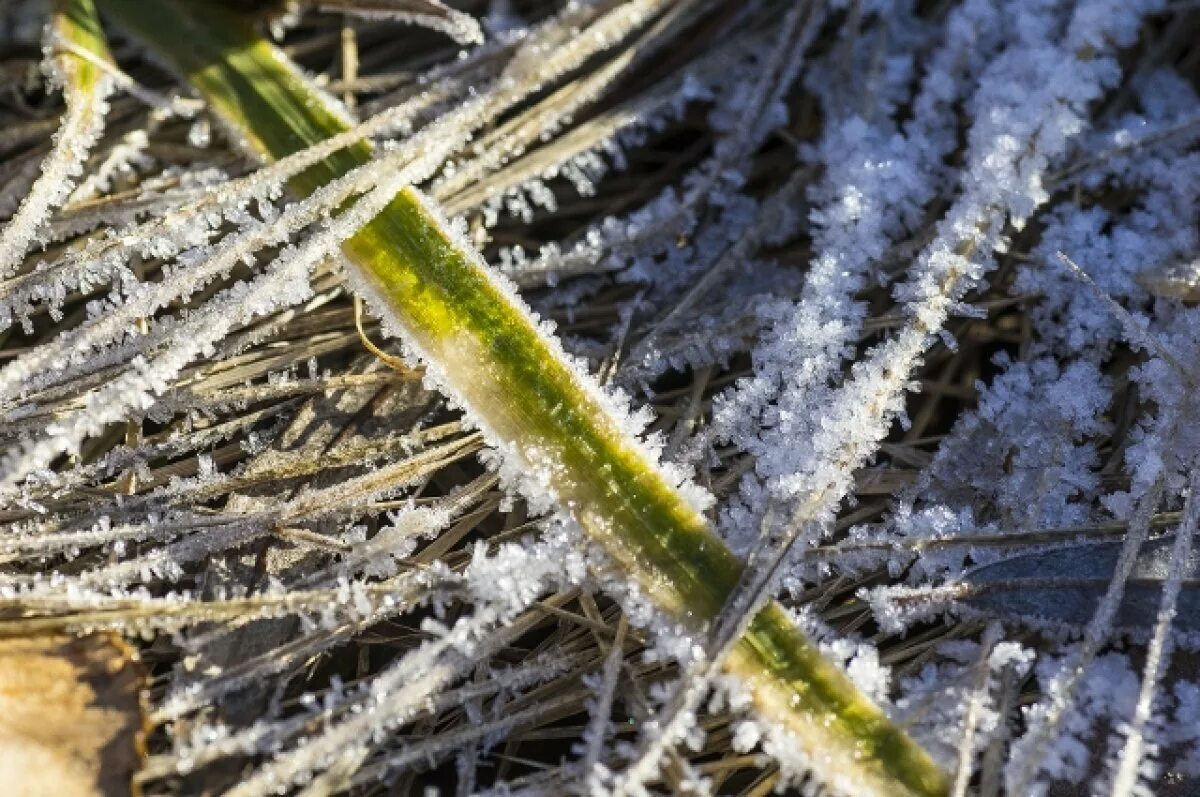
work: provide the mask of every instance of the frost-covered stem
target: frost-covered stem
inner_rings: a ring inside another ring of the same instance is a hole
[[[595,791],[600,784],[595,779],[595,773],[605,747],[606,738],[611,724],[611,714],[625,653],[624,646],[627,623],[625,616],[621,615],[618,621],[618,626],[610,649],[603,666],[598,693],[592,711],[587,730],[584,737],[587,743],[586,751],[582,760],[581,769],[585,782],[591,784],[590,791]]]
[[[234,514],[229,521],[206,528],[202,534],[193,534],[178,542],[154,549],[137,557],[87,570],[72,577],[70,583],[83,589],[119,586],[146,579],[149,574],[168,579],[179,577],[182,564],[200,560],[225,547],[242,544],[277,529],[301,522],[323,517],[335,517],[367,502],[371,497],[391,494],[451,460],[469,455],[476,450],[478,438],[464,437],[369,472],[341,484],[301,493],[277,508],[262,512]],[[0,588],[25,585],[34,589],[52,592],[64,588],[63,583],[40,581],[23,574],[0,574]]]
[[[42,174],[33,185],[8,224],[0,234],[0,278],[9,276],[21,263],[30,245],[42,229],[49,214],[69,196],[89,151],[102,130],[107,98],[113,89],[113,79],[93,61],[70,51],[56,52],[61,40],[101,61],[111,60],[91,0],[58,0],[52,18],[47,40],[48,64],[54,78],[62,83],[66,110],[51,150],[42,165]]]
[[[1200,513],[1200,471],[1193,469],[1184,514],[1184,521],[1176,533],[1169,569],[1163,588],[1155,627],[1147,652],[1140,689],[1134,712],[1126,731],[1126,742],[1121,752],[1111,791],[1113,797],[1122,797],[1135,793],[1143,758],[1147,750],[1147,726],[1151,718],[1155,693],[1170,660],[1171,642],[1169,634],[1182,584],[1183,577],[1189,564]]]
[[[987,703],[989,694],[990,657],[995,645],[1001,637],[1002,629],[999,624],[993,622],[987,629],[980,645],[974,686],[968,699],[959,746],[959,753],[951,797],[966,797],[968,787],[973,771],[972,763],[975,751],[975,742],[980,716]]]
[[[258,619],[297,615],[312,616],[329,615],[331,607],[338,607],[339,592],[336,587],[210,601],[175,595],[165,598],[137,597],[113,597],[102,592],[84,592],[77,590],[71,596],[26,594],[16,598],[0,598],[0,607],[27,615],[34,612],[39,614],[6,621],[6,633],[27,635],[67,631],[87,633],[100,629],[151,631],[175,630],[204,623],[246,624]],[[357,628],[364,623],[363,618],[378,618],[398,614],[416,605],[438,586],[426,577],[417,584],[415,577],[407,576],[376,584],[358,586],[357,605],[344,609]]]
[[[669,29],[676,16],[668,14],[616,58],[556,91],[550,98],[491,133],[477,145],[479,153],[435,187],[437,195],[451,196],[481,182],[484,176],[524,154],[529,146],[560,126],[580,110],[604,94],[619,77],[654,53],[662,45],[656,41],[662,37],[662,29]]]
[[[1126,583],[1137,560],[1137,555],[1148,535],[1151,519],[1164,491],[1161,475],[1140,501],[1115,565],[1113,576],[1093,616],[1089,622],[1080,645],[1045,690],[1046,696],[1030,710],[1029,732],[1015,745],[1006,776],[1009,794],[1029,794],[1038,775],[1050,742],[1056,738],[1089,665],[1108,637],[1123,597]],[[1169,437],[1174,432],[1176,423],[1167,423]]]
[[[446,35],[458,44],[478,44],[484,41],[483,31],[476,19],[470,15],[447,6],[440,0],[413,0],[409,2],[368,4],[350,0],[315,0],[311,4],[321,11],[340,12],[350,15],[356,15],[369,19],[390,19],[405,23],[427,27]]]
[[[242,232],[229,236],[211,249],[211,253],[182,270],[175,279],[137,285],[125,302],[70,332],[31,350],[0,371],[0,403],[9,400],[18,392],[27,392],[63,382],[77,375],[71,361],[83,359],[82,368],[93,369],[100,363],[92,354],[123,335],[139,318],[148,317],[177,298],[188,296],[212,279],[227,273],[237,264],[267,246],[282,243],[353,197],[370,189],[380,174],[392,174],[395,185],[428,177],[449,151],[445,138],[437,137],[446,130],[438,123],[414,137],[412,150],[404,148],[363,164],[320,187],[302,202],[294,203],[272,220],[254,224]],[[152,333],[130,344],[143,351],[156,342]],[[450,128],[461,113],[453,113],[448,120]],[[463,106],[468,112],[474,105]]]
[[[983,33],[997,26],[997,12],[983,4],[966,4],[955,9],[946,21],[944,39],[913,102],[914,116],[901,130],[890,120],[865,121],[857,117],[840,117],[836,106],[817,151],[826,176],[811,189],[814,244],[818,253],[810,266],[800,300],[775,323],[754,350],[754,373],[715,400],[712,424],[694,439],[688,457],[701,456],[714,441],[729,440],[756,457],[756,473],[743,480],[740,500],[734,502],[724,527],[737,546],[758,527],[769,497],[786,498],[797,491],[785,484],[771,485],[777,477],[796,475],[796,439],[813,439],[820,433],[835,386],[842,378],[843,362],[861,334],[866,307],[856,298],[874,265],[926,215],[926,205],[939,190],[948,190],[939,167],[957,144],[953,109],[977,82],[980,66],[970,66],[969,52],[983,57],[998,45]],[[839,441],[848,436],[837,430]]]
[[[1119,44],[1122,17],[1115,16],[1116,4],[1095,0],[1076,9],[1068,26],[1065,46],[1043,39],[1041,32],[1001,54],[984,73],[973,102],[977,118],[970,133],[967,160],[972,176],[937,228],[938,233],[909,271],[910,279],[895,289],[895,297],[904,303],[905,324],[896,335],[879,345],[853,366],[850,377],[838,388],[800,394],[806,405],[785,393],[779,404],[778,424],[759,435],[756,468],[767,487],[756,494],[790,510],[787,534],[775,545],[781,557],[803,528],[826,525],[852,485],[853,472],[870,458],[904,408],[904,394],[930,346],[969,290],[976,286],[992,266],[1006,225],[1019,224],[1049,198],[1041,184],[1046,165],[1065,151],[1070,138],[1084,126],[1082,111],[1111,83],[1116,72],[1109,50]],[[1051,84],[1034,99],[1020,97],[1020,113],[1012,112],[1011,80],[1029,73],[1029,65],[1054,55],[1072,72],[1068,85]],[[811,441],[811,449],[797,451],[794,441],[803,434]],[[1126,11],[1135,20],[1144,10],[1135,5]],[[1027,31],[1043,30],[1029,22]],[[1030,143],[1015,148],[1017,140]]]
[[[493,641],[478,642],[500,619],[492,611],[484,611],[461,620],[441,638],[432,640],[404,656],[394,665],[371,681],[368,693],[362,701],[363,710],[349,716],[261,767],[228,792],[229,797],[260,797],[277,793],[306,774],[334,761],[340,753],[360,746],[383,727],[395,728],[424,712],[429,696],[449,686],[469,660],[465,653],[475,647],[494,646]]]
[[[696,723],[696,709],[710,688],[716,668],[707,658],[701,658],[693,663],[675,684],[676,692],[668,706],[651,720],[643,723],[638,750],[635,756],[614,781],[609,792],[614,797],[644,797],[650,794],[646,786],[657,777],[664,757],[680,743]]]
[[[387,179],[299,247],[286,247],[267,271],[249,283],[236,285],[220,293],[217,301],[190,315],[175,329],[164,351],[151,359],[135,359],[130,370],[87,395],[83,409],[62,420],[47,436],[26,440],[0,463],[0,492],[14,487],[29,473],[48,464],[58,454],[74,451],[85,438],[100,432],[106,424],[124,419],[131,408],[145,409],[152,406],[154,396],[165,392],[167,380],[172,379],[188,364],[226,336],[232,328],[278,308],[295,305],[312,295],[308,279],[313,268],[389,204],[389,199],[406,180],[402,170]]]
[[[500,449],[509,473],[522,473],[525,496],[548,509],[547,497],[600,543],[662,608],[696,632],[715,617],[739,581],[743,566],[712,532],[702,514],[638,441],[614,400],[565,355],[556,339],[543,331],[509,286],[498,279],[422,195],[407,187],[345,245],[352,284],[427,363],[431,379],[468,409],[489,442]],[[750,621],[749,629],[726,658],[725,669],[746,683],[763,718],[786,727],[820,779],[838,783],[838,791],[859,794],[945,794],[947,779],[930,758],[800,634],[781,607],[770,603]],[[193,17],[182,4],[164,2],[149,8],[132,0],[104,1],[177,67],[223,117],[267,156],[277,159],[346,129],[349,123],[271,46],[238,18],[212,7]],[[362,145],[342,151],[292,180],[292,189],[305,194],[370,158],[370,147]],[[628,8],[645,19],[656,4],[636,1]],[[570,47],[588,44],[587,35]]]

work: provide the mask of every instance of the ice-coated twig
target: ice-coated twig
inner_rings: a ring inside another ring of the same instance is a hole
[[[232,288],[225,292],[226,303],[216,302],[190,317],[173,332],[171,344],[164,352],[150,361],[136,362],[130,372],[91,393],[83,409],[49,436],[26,441],[0,463],[0,484],[12,486],[62,452],[74,450],[84,438],[100,431],[104,425],[124,418],[128,408],[149,409],[155,395],[163,393],[172,378],[188,363],[223,337],[236,324],[242,324],[269,311],[305,300],[311,295],[308,280],[309,272],[345,239],[351,236],[390,200],[396,189],[408,181],[402,176],[378,187],[300,248],[284,252],[278,259],[278,266],[250,283]]]
[[[124,301],[85,326],[31,351],[0,370],[0,397],[11,397],[14,392],[49,386],[72,375],[73,371],[66,367],[83,358],[85,367],[94,367],[99,361],[88,355],[126,334],[136,319],[151,316],[160,308],[179,297],[185,297],[265,247],[284,242],[350,198],[368,191],[386,174],[390,188],[422,180],[435,170],[451,149],[453,138],[447,133],[457,128],[458,119],[475,117],[478,105],[469,103],[415,137],[405,146],[384,154],[378,161],[364,164],[315,191],[309,199],[291,204],[277,217],[251,225],[245,232],[227,237],[210,249],[201,249],[181,264],[177,278],[152,284],[139,284]],[[139,349],[146,349],[152,338],[134,343]],[[324,240],[341,242],[325,233]]]
[[[1029,793],[1038,775],[1049,745],[1057,735],[1065,719],[1084,674],[1111,631],[1112,623],[1120,606],[1125,586],[1141,546],[1148,534],[1151,518],[1162,495],[1163,483],[1161,477],[1140,500],[1119,554],[1112,578],[1086,629],[1080,646],[1061,666],[1057,674],[1044,689],[1044,697],[1026,713],[1030,729],[1014,745],[1005,773],[1006,785],[1010,793],[1019,794]],[[1168,417],[1176,420],[1179,416],[1173,412]],[[1168,429],[1175,424],[1166,422]]]
[[[404,656],[387,670],[373,678],[359,701],[360,711],[346,714],[339,722],[332,723],[323,731],[265,764],[229,792],[230,797],[266,797],[309,773],[325,768],[333,758],[348,747],[371,742],[390,728],[403,724],[426,709],[430,696],[444,689],[477,659],[487,659],[489,652],[501,649],[522,627],[518,624],[501,625],[507,620],[512,620],[537,597],[545,585],[529,582],[519,594],[512,594],[501,604],[477,603],[473,614],[440,631],[436,637]],[[550,566],[544,575],[554,578],[554,567]],[[530,556],[539,556],[536,548],[526,552]],[[485,567],[481,577],[490,578]],[[480,585],[490,591],[491,585]]]
[[[320,10],[340,12],[370,18],[393,19],[427,27],[445,34],[459,44],[478,44],[484,41],[483,31],[476,19],[464,12],[448,7],[439,0],[300,0],[304,3],[316,6]]]
[[[967,705],[958,753],[958,758],[950,797],[966,797],[973,769],[972,763],[975,753],[976,734],[978,730],[979,716],[989,696],[990,668],[990,658],[995,644],[1001,639],[1002,629],[999,624],[994,623],[988,627],[980,644],[978,661],[976,665],[976,675]]]
[[[977,173],[939,225],[939,235],[922,253],[907,282],[895,288],[896,298],[906,304],[907,323],[894,337],[877,346],[854,365],[843,387],[823,390],[823,396],[805,395],[806,403],[795,412],[778,416],[786,420],[766,432],[756,468],[767,489],[757,494],[794,507],[788,526],[794,534],[810,523],[825,523],[850,486],[852,472],[871,456],[902,408],[903,394],[921,357],[965,294],[985,274],[1005,223],[1022,221],[1049,197],[1040,184],[1045,165],[1065,151],[1068,139],[1083,126],[1084,104],[1114,80],[1111,55],[1084,46],[1120,42],[1129,15],[1137,16],[1144,10],[1122,4],[1116,9],[1106,0],[1095,0],[1075,10],[1063,46],[1045,37],[1055,22],[1049,14],[1044,26],[1023,27],[1028,39],[1007,49],[985,70],[973,103],[978,115],[968,155],[968,171]],[[1045,85],[1036,97],[1009,95],[1010,80],[1046,60],[1058,61],[1064,81]],[[812,448],[798,457],[791,440],[799,435],[811,440]],[[1032,141],[1032,154],[1010,147],[1016,139]],[[1020,105],[1019,113],[1006,110],[1015,102]]]
[[[1196,383],[1194,374],[1177,359],[1175,355],[1163,345],[1157,337],[1149,333],[1127,310],[1101,289],[1089,275],[1063,252],[1057,252],[1056,255],[1060,262],[1072,271],[1106,306],[1113,315],[1119,319],[1126,334],[1131,342],[1144,347],[1172,366],[1182,378],[1194,387]]]
[[[580,763],[580,771],[585,781],[590,784],[597,783],[596,770],[601,760],[611,724],[611,713],[625,654],[624,644],[627,627],[627,621],[623,613],[618,620],[618,626],[608,654],[605,659],[596,696],[590,710],[590,719],[583,737],[586,743],[585,753]]]
[[[780,441],[804,434],[791,425],[803,426],[824,407],[825,386],[839,378],[843,359],[862,329],[863,306],[855,300],[876,260],[920,220],[923,208],[941,184],[940,163],[956,142],[947,126],[946,114],[970,89],[971,80],[982,68],[977,60],[965,70],[959,68],[970,52],[985,56],[999,45],[987,32],[996,25],[996,9],[976,2],[953,10],[947,23],[943,47],[933,57],[933,64],[913,103],[920,109],[902,133],[886,122],[869,125],[859,118],[833,119],[818,152],[827,171],[825,179],[811,190],[816,241],[821,249],[810,269],[800,301],[775,321],[754,351],[754,373],[715,400],[713,424],[693,443],[691,457],[703,456],[703,448],[713,441],[731,440],[760,458],[764,476],[777,468],[771,445],[759,431],[777,415],[792,420],[781,430]],[[726,533],[739,548],[757,529],[757,521],[735,504]],[[761,476],[745,486],[747,508],[758,517],[765,510],[756,494]]]
[[[1190,560],[1200,515],[1200,472],[1193,467],[1187,500],[1183,512],[1183,522],[1177,529],[1166,580],[1163,585],[1155,626],[1149,643],[1135,710],[1122,730],[1126,740],[1119,754],[1111,788],[1112,797],[1128,797],[1136,793],[1139,781],[1143,773],[1143,761],[1154,744],[1149,727],[1155,706],[1155,699],[1170,661],[1173,646],[1170,631],[1185,572]]]

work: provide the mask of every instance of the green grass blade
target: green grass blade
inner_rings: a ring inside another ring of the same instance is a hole
[[[556,340],[540,331],[526,309],[450,229],[438,210],[414,189],[405,189],[342,248],[355,269],[351,280],[427,360],[442,385],[480,420],[489,440],[520,462],[624,568],[663,609],[698,628],[718,615],[739,582],[743,566],[615,416],[601,392],[566,360]],[[769,603],[754,618],[723,666],[750,686],[759,714],[793,732],[799,751],[820,779],[852,795],[942,795],[948,780],[928,756],[799,633],[780,606]],[[345,130],[350,123],[276,49],[235,13],[204,2],[101,0],[102,7],[112,12],[182,74],[251,148],[270,160],[283,157]],[[341,151],[291,180],[291,189],[303,195],[370,159],[371,146],[361,143]]]
[[[76,48],[77,52],[69,55],[65,53],[60,57],[74,63],[68,68],[73,74],[69,78],[84,84],[91,84],[98,80],[105,70],[96,62],[111,62],[107,44],[92,0],[56,0],[52,22],[56,34],[60,39]]]

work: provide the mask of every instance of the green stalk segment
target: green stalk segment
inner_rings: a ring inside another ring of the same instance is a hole
[[[90,54],[98,60],[106,62],[111,61],[105,38],[92,0],[56,0],[52,16],[52,22],[56,34],[64,41]],[[101,66],[75,54],[68,57],[72,64],[71,71],[75,73],[70,77],[82,85],[93,86],[103,72]]]
[[[403,189],[385,209],[342,247],[377,307],[386,310],[440,376],[441,383],[478,417],[492,442],[516,452],[587,532],[593,535],[660,606],[696,630],[716,617],[739,582],[743,566],[613,417],[593,387],[565,361],[555,341],[544,334],[472,251],[449,232],[441,214],[414,189]],[[947,777],[918,746],[801,635],[778,603],[760,610],[724,665],[750,687],[760,714],[794,732],[799,750],[820,779],[854,795],[944,795]],[[114,13],[203,94],[217,113],[264,157],[279,159],[348,129],[349,123],[243,17],[224,8],[195,0],[102,0],[102,7]],[[291,190],[303,196],[371,158],[371,145],[363,143],[343,150],[291,180]]]

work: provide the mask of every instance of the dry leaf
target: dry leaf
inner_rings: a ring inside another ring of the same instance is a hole
[[[1093,616],[1113,576],[1121,547],[1119,542],[1081,544],[1052,551],[1020,555],[982,566],[966,574],[962,580],[972,588],[961,600],[974,608],[991,615],[1083,628]],[[1127,581],[1118,613],[1114,622],[1117,627],[1136,636],[1146,634],[1157,618],[1163,585],[1171,564],[1174,536],[1147,541],[1142,547]],[[1192,634],[1200,630],[1200,584],[1195,580],[1200,568],[1200,552],[1194,552],[1185,569],[1181,592],[1177,600],[1174,629]]]
[[[32,797],[118,796],[134,794],[130,779],[141,763],[144,718],[139,694],[147,678],[131,649],[114,635],[98,634],[80,638],[52,636],[0,640],[0,780],[2,793]]]

